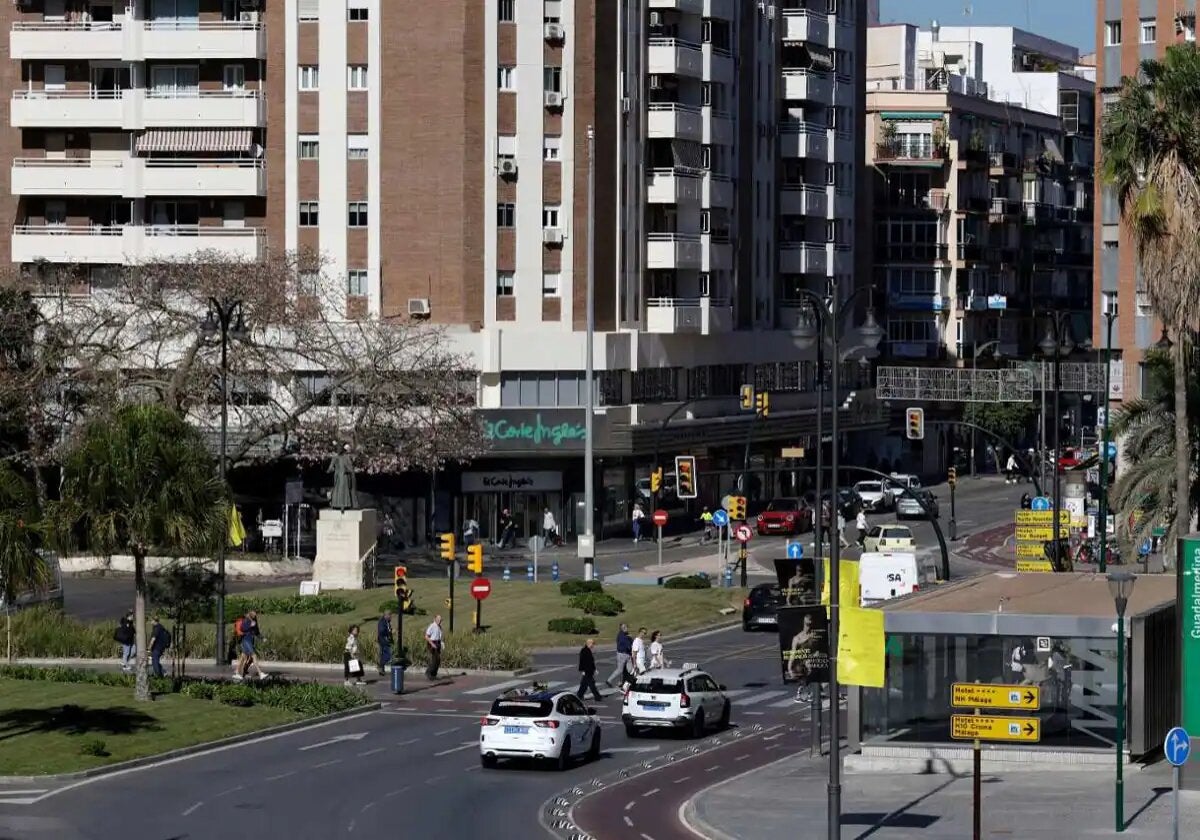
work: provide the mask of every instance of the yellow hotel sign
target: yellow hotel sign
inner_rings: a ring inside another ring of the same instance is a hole
[[[1040,742],[1040,720],[1036,718],[995,716],[962,715],[951,715],[951,735],[953,739],[1025,742]]]
[[[1053,567],[1049,560],[1041,559],[1043,560],[1016,559],[1016,571],[1021,572],[1053,572]]]
[[[1018,558],[1044,558],[1045,556],[1042,541],[1026,543],[1017,543],[1015,546],[1015,556]]]
[[[1038,525],[1042,524],[1052,526],[1054,519],[1052,510],[1045,511],[1019,510],[1015,512],[1014,522],[1018,525]],[[1060,524],[1065,525],[1069,524],[1071,520],[1071,512],[1060,508],[1059,515]]]
[[[1015,529],[1015,536],[1017,541],[1047,541],[1053,539],[1053,525],[1024,526],[1018,525]]]
[[[1040,707],[1040,688],[1036,686],[1019,686],[999,684],[953,683],[951,705],[957,707],[974,707],[1008,709],[1026,709],[1035,710]]]

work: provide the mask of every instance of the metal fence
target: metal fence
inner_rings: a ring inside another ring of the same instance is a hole
[[[876,370],[876,398],[882,400],[901,400],[947,402],[1027,402],[1036,399],[1043,389],[1050,392],[1054,387],[1052,362],[1012,362],[1008,367],[980,369],[959,368],[883,366]],[[1065,392],[1104,393],[1104,365],[1099,363],[1062,362],[1060,373],[1060,391]]]

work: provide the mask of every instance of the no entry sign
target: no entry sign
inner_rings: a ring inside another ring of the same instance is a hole
[[[473,580],[470,587],[470,592],[473,598],[478,601],[482,601],[490,595],[491,589],[490,581],[486,578],[481,577]]]
[[[662,509],[656,509],[652,515],[652,521],[656,526],[661,527],[665,526],[668,521],[668,512]]]

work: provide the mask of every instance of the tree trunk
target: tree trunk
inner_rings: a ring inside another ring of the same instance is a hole
[[[148,701],[152,699],[149,687],[147,667],[146,620],[146,591],[145,554],[141,548],[134,548],[135,572],[135,637],[136,641],[135,678],[135,699],[139,701]]]
[[[1188,410],[1188,379],[1191,348],[1184,329],[1175,336],[1174,380],[1174,411],[1176,454],[1175,475],[1176,518],[1175,527],[1177,539],[1186,536],[1191,530],[1191,450]]]
[[[6,657],[9,664],[13,664],[12,635],[12,605],[6,602],[6,632],[7,650]]]

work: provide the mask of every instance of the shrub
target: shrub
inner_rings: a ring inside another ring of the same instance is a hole
[[[106,743],[103,739],[94,738],[83,741],[80,745],[78,751],[81,755],[99,757],[107,757],[109,753],[106,748]]]
[[[697,574],[698,575],[672,577],[667,580],[664,585],[664,589],[683,589],[687,590],[706,589],[712,588],[712,584],[711,580],[707,575]]]
[[[226,615],[232,618],[253,610],[268,616],[274,614],[319,614],[324,615],[348,613],[354,610],[354,603],[342,597],[326,594],[312,596],[302,596],[298,595],[249,597],[239,596],[228,598],[226,604]]]
[[[588,593],[577,595],[569,600],[569,606],[574,609],[579,609],[589,615],[616,616],[624,610],[622,602],[610,595],[603,593]]]
[[[313,683],[269,684],[255,686],[243,686],[254,693],[256,703],[267,706],[284,709],[305,716],[321,716],[355,708],[364,704],[367,700],[363,693],[346,687]]]
[[[589,635],[594,634],[598,631],[592,618],[584,618],[568,617],[549,619],[547,627],[548,631],[578,635]]]
[[[565,596],[576,596],[591,593],[602,593],[602,585],[601,581],[569,580],[563,581],[560,585],[560,592]]]
[[[198,681],[194,682],[187,682],[181,687],[180,692],[183,696],[199,700],[210,700],[214,698],[217,686],[212,683]]]
[[[248,707],[254,705],[256,692],[251,686],[242,684],[225,684],[215,687],[214,698],[217,702],[227,705],[242,707]]]

